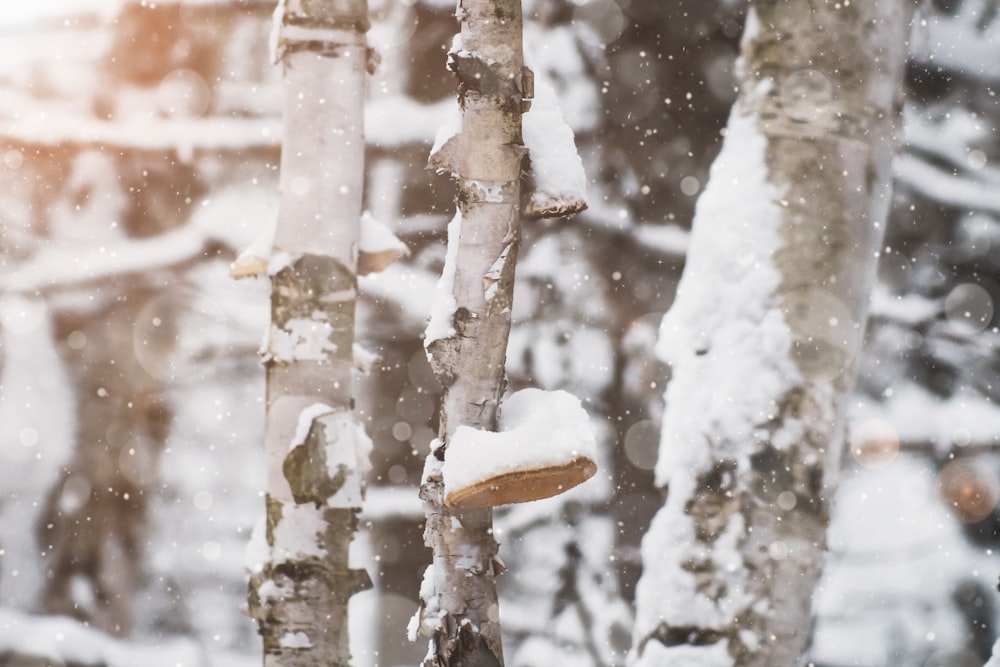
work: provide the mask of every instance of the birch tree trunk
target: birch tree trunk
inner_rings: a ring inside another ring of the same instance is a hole
[[[656,474],[668,493],[643,542],[644,573],[637,588],[637,618],[631,664],[766,667],[797,666],[810,636],[809,606],[824,554],[830,499],[843,440],[844,416],[890,198],[890,165],[900,125],[900,85],[910,13],[908,0],[859,2],[754,0],[741,52],[741,92],[730,117],[723,147],[697,208],[691,248],[675,304],[663,320],[657,352],[673,365]]]
[[[362,499],[370,442],[352,413],[352,379],[357,257],[364,167],[363,104],[368,53],[365,36],[368,25],[366,0],[284,0],[275,15],[276,51],[284,67],[285,133],[281,160],[279,217],[270,268],[272,276],[272,318],[266,349],[267,385],[266,427],[267,487],[266,521],[256,529],[247,560],[251,573],[249,609],[264,636],[264,666],[340,666],[349,664],[347,606],[350,595],[371,585],[366,572],[349,568],[348,554]]]
[[[422,605],[411,631],[431,640],[424,667],[444,667],[463,664],[483,667],[503,664],[495,575],[498,564],[490,509],[455,510],[444,506],[441,468],[450,438],[461,425],[492,431],[497,430],[498,405],[505,386],[505,361],[519,232],[522,159],[525,153],[521,134],[523,50],[521,0],[459,0],[457,14],[461,22],[461,43],[449,54],[449,67],[457,76],[462,129],[431,157],[430,166],[449,171],[458,179],[457,212],[449,226],[448,255],[437,304],[425,341],[431,365],[444,389],[438,440],[426,464],[421,494],[427,505],[426,544],[433,549],[433,562],[426,573],[421,591]]]

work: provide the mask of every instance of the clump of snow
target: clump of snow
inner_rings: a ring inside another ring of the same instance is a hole
[[[434,594],[434,565],[428,565],[424,572],[419,591],[419,598],[425,606],[414,613],[407,625],[407,636],[410,642],[415,642],[423,629],[423,636],[433,636],[433,630],[437,627],[443,611],[437,608],[437,598]]]
[[[449,441],[442,470],[446,495],[484,480],[513,471],[568,464],[582,457],[596,460],[596,439],[587,414],[578,398],[565,391],[546,391],[530,388],[511,394],[502,404],[498,432],[489,432],[463,425],[457,428]]]
[[[366,484],[365,478],[371,467],[370,458],[373,447],[372,441],[361,424],[356,421],[350,412],[340,412],[321,418],[325,428],[327,444],[326,449],[327,471],[331,478],[346,474],[343,484],[335,494],[327,499],[327,507],[357,508],[363,505]]]
[[[336,351],[337,346],[329,340],[334,328],[329,322],[313,319],[291,318],[281,326],[272,324],[267,349],[270,359],[277,362],[288,362],[308,360],[322,361],[328,359],[329,355]]]
[[[301,649],[314,647],[307,633],[299,631],[295,632],[285,632],[279,640],[279,645],[283,648],[297,648]]]
[[[767,180],[766,139],[758,130],[755,119],[735,108],[730,118],[723,147],[712,168],[709,182],[697,204],[690,250],[675,302],[662,321],[656,353],[672,366],[673,376],[666,393],[666,410],[656,474],[659,485],[706,469],[711,455],[704,443],[708,428],[717,442],[743,444],[753,438],[756,429],[778,411],[776,401],[799,379],[799,373],[788,353],[793,338],[774,295],[781,279],[771,257],[779,244],[781,190]]]
[[[633,667],[657,667],[661,665],[669,665],[673,667],[734,667],[734,659],[728,652],[727,642],[723,640],[709,646],[697,646],[683,645],[667,647],[657,641],[652,641],[647,644],[640,659],[632,663]]]
[[[462,127],[462,117],[460,108],[457,99],[449,98],[447,107],[444,111],[444,121],[436,131],[434,141],[430,153],[431,157],[438,153],[450,139],[460,134]]]
[[[333,412],[333,408],[324,403],[317,402],[304,409],[300,412],[294,435],[288,449],[304,444],[314,421],[321,416]]]
[[[207,656],[203,642],[191,639],[158,640],[154,643],[115,639],[78,621],[63,617],[44,617],[34,616],[10,609],[0,609],[0,652],[7,656],[23,655],[26,661],[19,664],[52,664],[105,665],[109,667],[129,667],[136,665],[155,667],[176,667],[180,665],[196,665],[208,660],[214,662],[222,658],[221,654]],[[19,661],[9,656],[8,661],[12,664]]]
[[[447,230],[447,252],[443,270],[436,287],[435,296],[430,317],[425,333],[424,343],[425,349],[433,342],[454,336],[456,332],[454,328],[454,316],[457,306],[454,295],[454,284],[459,243],[461,233],[462,215],[457,209],[455,215],[449,223]]]
[[[282,505],[282,515],[274,529],[273,545],[270,551],[270,562],[275,564],[288,561],[297,561],[309,556],[320,558],[325,557],[327,552],[318,542],[317,537],[326,530],[327,525],[322,513],[324,508],[317,508],[313,503],[299,504],[287,502]]]
[[[296,258],[290,253],[284,251],[280,251],[269,255],[269,260],[267,266],[267,273],[272,276],[277,274],[284,269],[292,265]]]
[[[556,92],[569,127],[578,132],[592,130],[600,123],[599,109],[601,109],[599,86],[593,77],[588,75],[587,65],[580,51],[575,31],[571,25],[541,27],[537,22],[527,21],[525,25],[524,53],[525,63],[535,72],[536,92],[539,82],[548,82]],[[535,111],[534,106],[528,115]]]
[[[716,457],[732,456],[740,467],[748,466],[745,451],[779,408],[777,403],[801,378],[789,353],[792,337],[775,295],[781,278],[771,259],[780,242],[782,191],[767,180],[766,142],[753,116],[744,114],[738,104],[731,114],[723,147],[712,168],[709,183],[697,204],[689,254],[675,302],[662,321],[656,353],[672,366],[673,377],[668,386],[656,475],[657,484],[670,488],[664,507],[657,513],[642,543],[643,562],[657,565],[646,569],[637,588],[636,641],[649,640],[638,665],[657,664],[732,665],[724,647],[663,647],[654,637],[660,624],[721,629],[740,617],[749,601],[742,587],[748,576],[738,549],[746,528],[737,512],[711,546],[698,540],[687,507],[699,475],[707,471]],[[703,563],[725,580],[727,594],[717,599],[700,589],[689,563]],[[789,430],[773,441],[776,447],[793,439]],[[799,428],[792,422],[784,430]]]
[[[393,251],[401,255],[409,254],[408,247],[383,223],[374,218],[369,212],[365,211],[362,215],[361,220],[359,243],[360,251],[367,253],[379,253],[389,251]]]
[[[522,132],[525,145],[529,151],[534,188],[524,214],[531,216],[559,215],[576,212],[586,207],[586,189],[587,181],[582,162],[576,148],[573,132],[563,117],[555,91],[544,79],[537,79],[535,86],[535,96],[530,110],[522,116]]]

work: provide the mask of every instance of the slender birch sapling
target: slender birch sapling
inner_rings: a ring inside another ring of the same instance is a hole
[[[350,659],[347,610],[349,596],[371,585],[367,572],[349,567],[348,554],[361,503],[371,443],[352,413],[352,378],[357,262],[364,165],[363,108],[368,52],[365,35],[368,27],[366,0],[283,0],[276,11],[273,44],[283,68],[285,128],[280,171],[281,198],[269,269],[272,278],[271,323],[264,353],[267,372],[266,421],[267,494],[266,517],[256,528],[246,562],[251,573],[249,612],[257,621],[264,640],[264,666],[348,666]]]
[[[459,664],[503,665],[495,575],[498,571],[497,546],[492,533],[492,511],[488,508],[459,510],[445,506],[441,468],[450,438],[461,424],[488,431],[497,431],[498,407],[505,385],[505,361],[519,232],[522,164],[525,153],[521,133],[523,77],[521,0],[460,0],[457,13],[462,31],[447,59],[449,68],[457,77],[462,128],[431,156],[429,167],[452,173],[458,182],[457,211],[448,229],[448,254],[437,303],[424,341],[430,362],[444,389],[439,435],[425,467],[421,494],[427,505],[426,544],[433,549],[433,562],[425,574],[421,595],[421,608],[411,625],[411,637],[421,636],[430,640],[424,667],[446,667]]]

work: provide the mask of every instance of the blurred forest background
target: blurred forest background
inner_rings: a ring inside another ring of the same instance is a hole
[[[247,665],[259,662],[255,626],[240,611],[246,592],[243,553],[253,523],[263,511],[263,371],[256,353],[269,316],[266,280],[232,281],[228,265],[276,216],[281,76],[267,53],[273,0],[118,1],[74,4],[67,14],[0,33],[0,665]],[[671,303],[684,260],[692,214],[736,92],[733,70],[746,7],[735,0],[525,0],[527,63],[556,88],[589,174],[590,209],[573,220],[525,222],[508,361],[511,385],[568,389],[584,399],[602,437],[598,478],[561,497],[499,511],[496,530],[507,570],[500,579],[506,654],[513,667],[620,666],[629,647],[640,539],[660,500],[652,481],[668,369],[651,352],[660,319]],[[912,30],[906,83],[905,144],[895,166],[895,192],[855,400],[824,578],[816,598],[812,661],[817,667],[981,667],[998,632],[996,583],[1000,567],[1000,313],[1000,6],[993,0],[936,0],[922,4]],[[420,343],[445,251],[445,227],[453,212],[453,184],[423,169],[431,142],[455,95],[443,58],[456,28],[453,0],[371,0],[371,43],[382,56],[368,91],[366,209],[409,244],[410,258],[360,282],[358,339],[382,361],[358,381],[359,407],[375,444],[373,477],[356,549],[377,586],[352,601],[357,666],[418,664],[426,648],[404,638],[429,552],[423,547],[417,485],[435,425],[438,391]]]

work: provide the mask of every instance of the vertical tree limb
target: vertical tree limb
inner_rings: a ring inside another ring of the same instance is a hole
[[[449,256],[441,286],[440,302],[424,340],[431,364],[444,389],[438,444],[427,461],[421,494],[427,504],[426,544],[434,550],[433,562],[424,578],[421,609],[410,632],[431,640],[425,667],[503,664],[495,581],[497,545],[492,535],[492,514],[490,509],[455,510],[444,506],[441,466],[449,440],[460,425],[496,431],[499,402],[505,387],[505,362],[519,233],[523,144],[521,133],[523,56],[520,0],[460,0],[457,13],[461,23],[461,41],[449,55],[449,67],[457,76],[462,127],[431,160],[431,166],[452,172],[458,181],[457,213],[449,228]]]
[[[644,572],[637,591],[637,621],[631,664],[649,666],[694,661],[706,666],[781,667],[797,665],[809,637],[811,599],[823,556],[830,501],[843,439],[844,416],[888,208],[891,183],[890,164],[899,131],[900,86],[911,3],[901,0],[850,3],[756,0],[750,13],[742,46],[742,91],[730,117],[724,146],[696,212],[692,243],[677,300],[663,322],[658,351],[674,368],[668,391],[656,481],[669,490],[666,503],[656,516],[643,543]]]
[[[368,25],[366,0],[283,0],[276,11],[274,45],[284,71],[285,126],[280,175],[281,198],[270,271],[272,275],[271,322],[266,349],[267,385],[266,439],[267,475],[267,519],[258,525],[247,559],[251,572],[250,613],[257,621],[264,640],[264,666],[346,666],[350,662],[347,610],[350,595],[371,585],[366,572],[350,568],[348,554],[361,503],[370,442],[353,415],[352,380],[358,241],[364,171],[363,105],[368,54],[365,35]]]

